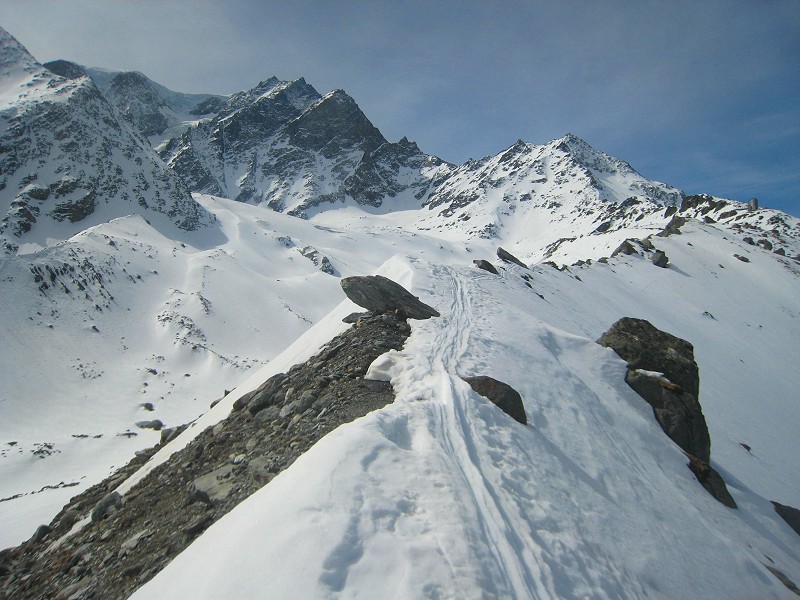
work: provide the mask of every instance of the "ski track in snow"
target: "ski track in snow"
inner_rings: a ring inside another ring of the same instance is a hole
[[[785,597],[787,590],[762,567],[766,554],[793,579],[800,575],[798,545],[789,529],[779,526],[770,506],[743,489],[730,488],[741,508],[733,512],[711,499],[693,478],[679,449],[659,429],[648,406],[623,384],[624,363],[610,350],[536,320],[529,307],[513,307],[516,290],[510,277],[502,281],[474,269],[444,267],[410,259],[392,259],[380,272],[409,286],[443,314],[440,318],[413,322],[413,334],[402,351],[391,355],[390,377],[397,395],[395,403],[334,431],[296,461],[293,466],[214,525],[133,598],[305,597],[326,598],[645,598]],[[523,394],[529,425],[516,423],[474,392],[459,376],[487,374],[509,383]],[[509,295],[498,296],[497,286],[504,286]],[[220,548],[237,549],[229,558]]]

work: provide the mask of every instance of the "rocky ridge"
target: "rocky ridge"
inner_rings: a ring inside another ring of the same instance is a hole
[[[40,527],[28,543],[0,552],[0,589],[6,598],[50,597],[55,598],[125,598],[151,578],[198,535],[290,465],[313,444],[330,431],[392,401],[392,391],[390,383],[363,379],[372,360],[391,349],[400,350],[411,329],[403,316],[391,312],[363,315],[349,330],[330,341],[315,357],[267,380],[262,386],[238,400],[229,418],[199,434],[193,442],[156,468],[122,498],[113,490],[159,448],[146,451],[120,471],[70,501],[48,526]],[[91,519],[75,533],[68,533],[80,516],[91,512]],[[170,429],[162,431],[162,445],[175,437],[180,430]]]
[[[66,79],[46,70],[8,33],[0,29],[4,68],[4,97],[13,100],[0,105],[0,239],[5,254],[15,254],[21,243],[32,242],[41,246],[53,239],[65,239],[92,225],[138,211],[157,219],[163,216],[180,229],[193,230],[207,226],[213,219],[192,197],[180,179],[161,162],[147,142],[133,132],[88,78]]]

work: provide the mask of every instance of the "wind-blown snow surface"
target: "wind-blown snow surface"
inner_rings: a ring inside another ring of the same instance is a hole
[[[533,293],[512,266],[499,277],[469,267],[447,267],[416,259],[393,258],[380,272],[403,283],[442,313],[442,318],[413,322],[413,333],[403,350],[381,357],[375,376],[390,376],[397,395],[395,403],[332,432],[274,480],[209,529],[133,598],[480,598],[765,598],[791,595],[763,565],[775,566],[796,581],[800,578],[800,541],[744,479],[756,471],[747,462],[769,462],[780,443],[785,476],[769,489],[797,497],[797,436],[785,436],[779,422],[797,423],[797,406],[779,383],[754,398],[760,382],[782,374],[780,364],[770,370],[754,328],[767,329],[774,354],[796,359],[798,277],[784,277],[773,298],[786,309],[768,322],[756,322],[775,311],[746,313],[718,293],[755,280],[729,260],[730,243],[716,232],[697,229],[682,237],[665,240],[677,266],[653,276],[649,262],[636,258],[580,270],[580,280],[556,271],[536,271]],[[625,362],[592,341],[619,314],[649,317],[659,326],[681,335],[691,328],[701,369],[701,398],[712,429],[712,454],[740,508],[731,511],[707,495],[687,468],[685,455],[660,431],[649,406],[624,384]],[[471,390],[459,376],[489,374],[511,385],[522,394],[530,424],[521,426]],[[713,279],[721,289],[696,289],[709,260],[726,262],[732,273]],[[714,326],[722,329],[722,340],[749,339],[749,353],[737,346],[716,353],[706,346]],[[751,418],[725,436],[714,435],[726,413],[736,423],[746,412]],[[732,448],[739,432],[753,442],[753,455]],[[689,263],[693,250],[686,242],[702,240],[708,256]],[[754,255],[754,269],[768,282],[772,265]],[[767,401],[760,425],[753,404]],[[623,289],[641,293],[637,302],[624,298]],[[713,320],[702,315],[703,307],[718,311]],[[729,363],[738,350],[745,363]]]

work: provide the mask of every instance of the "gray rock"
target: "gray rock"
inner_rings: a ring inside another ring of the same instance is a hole
[[[123,501],[122,497],[118,492],[114,491],[105,496],[96,504],[91,513],[91,521],[96,522],[101,520],[109,514],[121,508]]]
[[[636,370],[629,370],[626,377],[627,384],[650,404],[659,423],[668,436],[685,451],[707,462],[710,458],[710,438],[699,401],[696,396],[684,391],[677,385],[667,383],[658,378],[646,375]]]
[[[421,301],[396,282],[379,275],[374,276],[356,276],[343,278],[340,283],[343,290],[349,299],[358,305],[374,313],[383,313],[393,311],[397,311],[412,319],[424,319],[441,316],[436,310]]]
[[[737,505],[727,489],[724,481],[717,471],[705,462],[692,455],[687,453],[687,456],[690,460],[688,467],[695,475],[697,479],[710,495],[724,505],[730,508],[737,508]]]
[[[507,384],[487,376],[463,377],[475,392],[485,397],[518,422],[523,424],[527,424],[527,418],[521,396],[517,391]]]
[[[742,256],[738,254],[734,254],[734,257],[741,261],[745,263],[749,263],[750,261],[748,257]]]
[[[770,251],[772,251],[773,247],[772,243],[766,239],[759,239],[756,243],[760,246],[765,250]]]
[[[477,259],[472,261],[477,267],[483,270],[487,271],[496,275],[500,274],[495,267],[489,262],[485,260],[481,259]]]
[[[800,510],[791,506],[782,504],[775,501],[771,501],[778,515],[799,535],[800,535]]]
[[[37,543],[42,540],[50,534],[52,530],[48,525],[42,525],[38,526],[32,537],[28,540],[28,544],[33,544]]]
[[[667,237],[670,235],[681,234],[680,228],[686,223],[686,219],[678,215],[674,215],[670,221],[662,231],[655,235],[659,237]]]
[[[497,257],[506,262],[517,264],[517,265],[527,269],[528,267],[523,262],[501,247],[498,247],[497,252]]]
[[[658,329],[646,320],[624,317],[617,322],[597,340],[598,344],[611,348],[633,369],[641,369],[663,373],[667,379],[681,387],[685,391],[695,396],[699,396],[699,370],[693,356],[693,346],[689,342]]]
[[[657,329],[648,321],[626,317],[617,322],[597,340],[599,344],[613,349],[629,366],[625,381],[652,407],[657,421],[667,435],[682,448],[690,459],[689,467],[706,490],[719,501],[729,507],[736,507],[721,477],[710,465],[710,438],[699,400],[699,371],[693,355],[693,346],[687,341]],[[663,373],[663,378],[652,373]]]
[[[667,268],[668,266],[669,260],[665,253],[660,250],[656,250],[653,255],[651,260],[654,265],[661,268]]]
[[[201,500],[211,504],[220,502],[226,499],[230,494],[233,489],[234,485],[232,478],[233,465],[224,465],[194,480],[189,489],[189,496],[190,500]]]
[[[612,252],[611,257],[615,257],[620,254],[629,255],[638,254],[635,248],[629,240],[625,240]]]
[[[341,320],[346,323],[353,324],[357,323],[359,320],[370,317],[372,313],[366,312],[353,312],[348,315]]]
[[[140,428],[147,429],[152,429],[158,431],[162,429],[163,425],[162,421],[157,419],[153,420],[140,421],[136,422],[136,426]]]

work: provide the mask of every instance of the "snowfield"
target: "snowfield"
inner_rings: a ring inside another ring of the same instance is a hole
[[[340,428],[325,438],[274,480],[214,525],[133,598],[293,598],[746,598],[787,597],[788,591],[763,565],[775,566],[794,580],[800,577],[799,540],[767,502],[745,483],[749,455],[725,456],[718,443],[712,447],[739,508],[731,511],[707,495],[686,466],[686,457],[660,430],[648,405],[624,383],[625,362],[584,335],[562,329],[572,312],[600,303],[585,271],[574,285],[590,288],[573,306],[555,306],[546,298],[569,277],[537,272],[533,276],[543,300],[526,287],[515,266],[498,277],[470,267],[450,267],[398,256],[379,271],[403,283],[442,313],[442,318],[413,322],[413,333],[404,349],[376,360],[375,377],[390,377],[397,396],[394,404]],[[473,392],[459,377],[484,373],[506,382],[522,393],[529,422],[525,427]],[[701,350],[701,401],[716,397],[709,390],[721,382]],[[633,259],[615,266],[634,280],[642,269],[656,269],[646,261]],[[698,238],[721,242],[712,233],[697,231],[670,241],[676,248]],[[754,440],[762,428],[750,432],[755,454],[771,452],[770,435]],[[714,441],[714,425],[725,408],[704,402]],[[797,422],[796,406],[787,395],[782,420]],[[784,494],[796,494],[797,471],[786,474]],[[785,447],[782,464],[798,454]],[[601,266],[612,288],[611,266]],[[692,277],[664,271],[664,277]]]

